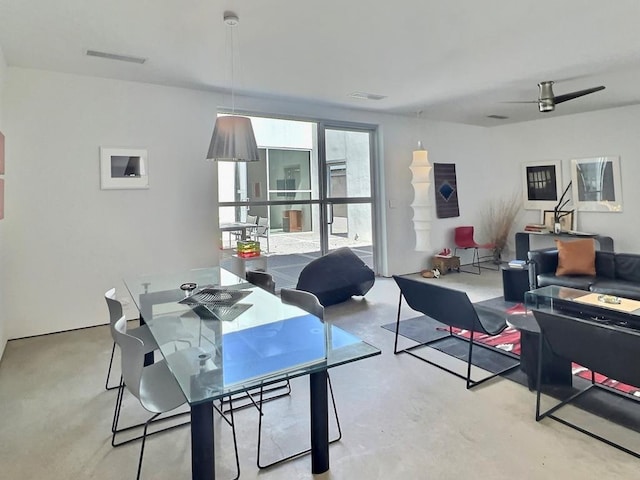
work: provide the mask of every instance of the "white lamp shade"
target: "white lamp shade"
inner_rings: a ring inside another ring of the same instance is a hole
[[[416,242],[415,247],[416,251],[431,251],[431,234],[430,230],[431,216],[431,198],[429,193],[431,182],[430,176],[431,170],[431,166],[428,160],[428,152],[425,150],[418,150],[413,152],[413,160],[410,166],[412,174],[412,184],[414,191],[414,200],[412,204],[414,229],[416,236]]]
[[[252,162],[260,160],[256,141],[251,121],[248,117],[236,116],[221,116],[216,119],[213,133],[207,156],[207,159],[222,161],[245,162]]]

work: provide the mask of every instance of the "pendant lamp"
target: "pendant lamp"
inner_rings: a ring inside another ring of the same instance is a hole
[[[224,22],[231,31],[231,84],[232,106],[232,115],[218,117],[216,120],[207,156],[208,160],[242,162],[254,162],[260,160],[256,141],[250,118],[234,115],[235,109],[234,80],[234,63],[233,30],[239,23],[239,17],[231,12],[224,12]]]

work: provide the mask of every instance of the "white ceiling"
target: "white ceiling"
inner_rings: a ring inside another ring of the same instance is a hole
[[[7,65],[211,90],[227,90],[231,84],[229,34],[222,20],[224,10],[233,10],[241,19],[236,31],[236,92],[412,115],[421,110],[423,118],[490,126],[640,103],[640,3],[636,0],[595,1],[575,0],[397,0],[391,3],[373,0],[326,0],[319,2],[291,0],[0,0],[0,43]],[[519,104],[502,102],[537,99],[537,82],[555,79],[555,95],[605,84],[606,90],[558,105],[555,112],[540,114],[535,103]],[[143,66],[85,56],[87,49],[149,58]],[[385,95],[383,101],[357,100],[347,95],[356,91]],[[507,115],[509,120],[493,120],[485,117],[492,114]]]

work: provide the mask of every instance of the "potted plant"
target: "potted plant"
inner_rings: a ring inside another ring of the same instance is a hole
[[[494,246],[492,253],[494,264],[501,264],[501,255],[507,244],[510,232],[514,222],[521,208],[521,193],[515,192],[512,194],[502,198],[494,198],[489,201],[481,213],[481,226],[485,236]]]

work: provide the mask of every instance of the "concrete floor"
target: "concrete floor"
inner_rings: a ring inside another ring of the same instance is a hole
[[[255,464],[257,413],[251,408],[236,414],[242,473],[244,479],[489,479],[638,479],[639,460],[548,419],[539,423],[533,421],[535,395],[520,385],[500,378],[472,391],[466,391],[462,380],[406,355],[393,356],[393,334],[379,326],[395,320],[398,292],[393,280],[380,278],[365,299],[355,299],[327,309],[325,318],[382,349],[383,355],[331,370],[344,435],[342,441],[331,446],[331,471],[313,477],[308,456],[259,473]],[[111,448],[109,430],[115,393],[102,389],[112,341],[106,326],[8,342],[0,367],[0,477],[4,479],[134,479],[140,446],[137,442],[117,449]],[[293,396],[268,404],[267,455],[299,448],[308,442],[306,406],[308,386],[304,378],[295,380]],[[151,438],[146,445],[143,479],[185,479],[190,477],[189,430],[185,427]],[[435,282],[466,290],[473,302],[501,295],[499,272],[484,271],[481,276],[451,273]],[[219,478],[232,478],[233,459],[228,428],[217,419]],[[130,397],[124,408],[127,413],[123,423],[148,417]],[[405,306],[401,314],[405,319],[416,315]]]

